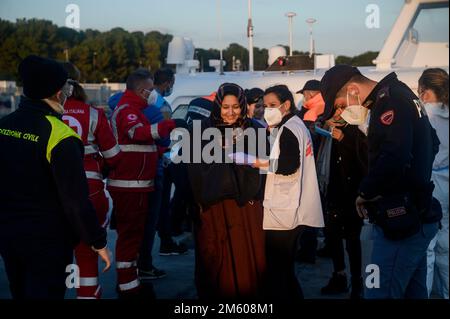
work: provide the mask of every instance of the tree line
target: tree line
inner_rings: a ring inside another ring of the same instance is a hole
[[[59,27],[48,20],[36,19],[18,19],[14,22],[0,19],[0,80],[12,80],[19,81],[17,67],[21,60],[30,54],[35,54],[64,61],[70,61],[78,67],[82,74],[82,82],[95,83],[102,82],[106,79],[110,82],[124,82],[128,74],[138,67],[144,67],[155,70],[166,65],[168,46],[174,36],[156,31],[146,32],[129,32],[121,28],[115,28],[105,32],[89,29],[82,31],[78,31],[65,27]],[[236,43],[231,43],[223,52],[223,57],[226,62],[225,71],[231,71],[233,66],[233,57],[241,62],[241,70],[248,70],[248,49]],[[208,65],[209,59],[220,59],[220,52],[216,49],[208,49],[196,48],[194,58],[200,61],[200,71],[206,72],[215,70]],[[336,60],[337,63],[348,63],[357,66],[372,65],[372,60],[377,56],[378,52],[368,52],[355,57],[338,56]],[[263,70],[267,69],[268,49],[254,47],[254,70]],[[294,50],[294,54],[305,54],[307,53]]]

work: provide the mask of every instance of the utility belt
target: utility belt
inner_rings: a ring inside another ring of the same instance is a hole
[[[435,185],[431,182],[427,186],[419,190],[397,194],[385,196],[374,202],[367,203],[365,206],[369,216],[369,222],[376,224],[382,229],[386,238],[392,240],[401,240],[413,236],[421,229],[422,224],[437,222],[442,218],[442,210],[438,201],[431,196]]]

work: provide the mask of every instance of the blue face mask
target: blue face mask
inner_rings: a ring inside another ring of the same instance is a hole
[[[166,90],[165,91],[163,95],[165,97],[166,97],[170,96],[173,92],[173,86],[170,87]]]

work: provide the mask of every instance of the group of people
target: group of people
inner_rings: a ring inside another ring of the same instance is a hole
[[[153,74],[140,68],[128,76],[125,91],[112,96],[108,103],[113,113],[108,118],[103,110],[89,105],[76,66],[30,55],[18,66],[24,89],[18,111],[0,120],[0,147],[7,151],[0,154],[0,174],[8,187],[0,195],[0,253],[5,263],[13,298],[63,298],[65,291],[66,266],[72,263],[73,249],[80,272],[78,298],[101,298],[98,269],[98,255],[105,261],[107,270],[111,263],[106,244],[106,228],[109,224],[118,234],[115,250],[118,294],[120,298],[155,298],[148,280],[164,277],[166,272],[153,266],[152,251],[156,231],[161,239],[160,255],[184,254],[188,248],[172,238],[175,224],[179,229],[188,210],[195,240],[195,282],[200,299],[252,299],[295,300],[303,298],[303,292],[295,272],[295,262],[300,250],[304,256],[316,255],[318,229],[324,229],[326,248],[332,258],[334,271],[329,283],[321,289],[324,295],[348,291],[343,239],[350,259],[351,298],[429,298],[432,289],[443,298],[448,298],[448,74],[442,69],[427,69],[420,78],[418,97],[392,73],[378,83],[367,78],[354,67],[339,64],[327,71],[321,80],[308,81],[299,92],[304,98],[302,110],[297,109],[292,92],[284,85],[245,90],[235,83],[225,83],[209,96],[195,98],[189,105],[185,120],[171,120],[171,108],[165,99],[175,86],[175,76],[170,69],[160,69]],[[379,266],[379,287],[363,289],[361,231],[365,218],[373,225],[373,248],[370,262]],[[177,163],[171,161],[171,132],[178,129],[188,131],[192,147],[199,138],[202,158],[195,162],[192,149],[188,160]],[[219,140],[203,138],[212,128],[219,132]],[[112,215],[109,221],[107,191],[112,199]],[[245,154],[245,161],[237,160],[238,150]],[[197,124],[200,128],[200,139],[195,133]],[[173,183],[176,190],[171,200]]]

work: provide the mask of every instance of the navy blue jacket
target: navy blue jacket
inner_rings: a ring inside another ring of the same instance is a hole
[[[409,193],[416,202],[419,210],[425,209],[431,205],[432,191],[433,185],[431,181],[432,165],[439,148],[439,141],[435,132],[430,123],[423,106],[415,94],[402,82],[398,80],[396,73],[391,73],[379,82],[363,104],[371,109],[368,137],[368,148],[369,168],[367,177],[363,179],[359,191],[362,197],[369,199],[379,195],[384,196],[396,194]]]

